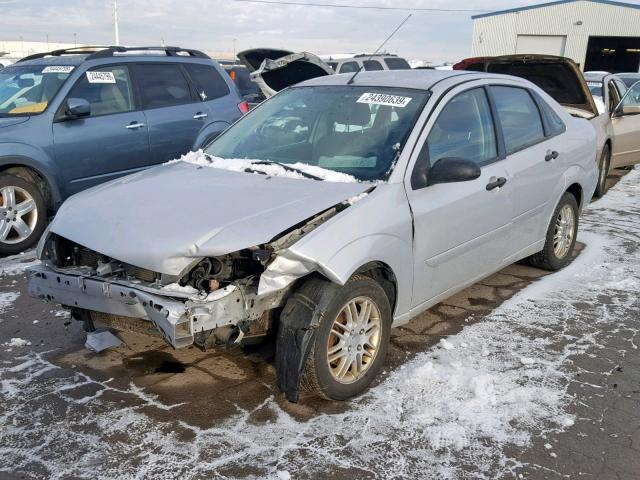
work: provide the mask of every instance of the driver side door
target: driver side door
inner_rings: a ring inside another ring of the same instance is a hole
[[[614,111],[612,117],[612,126],[614,134],[611,166],[614,168],[640,163],[640,82],[636,82],[626,93]]]
[[[486,88],[480,86],[461,91],[462,87],[454,90],[441,101],[442,108],[432,116],[436,118],[430,127],[414,166],[414,175],[417,169],[426,169],[426,175],[437,161],[449,158],[461,158],[475,162],[481,169],[480,177],[469,181],[430,185],[417,188],[413,181],[406,185],[408,198],[414,218],[414,284],[412,308],[427,307],[500,268],[511,254],[510,225],[513,216],[508,173],[499,145],[497,132]]]

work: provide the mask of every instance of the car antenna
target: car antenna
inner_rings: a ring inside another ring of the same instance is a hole
[[[409,19],[413,14],[409,14],[382,43],[368,58],[366,61],[368,61],[382,49],[382,48],[396,33]],[[363,63],[349,80],[346,85],[352,84],[355,78],[360,72],[364,67],[364,60]]]

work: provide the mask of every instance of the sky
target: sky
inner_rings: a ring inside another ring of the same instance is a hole
[[[519,0],[461,0],[456,2],[444,0],[315,0],[320,3],[389,7],[407,7],[406,11],[262,4],[236,0],[118,0],[121,45],[173,45],[195,48],[211,52],[233,52],[255,47],[276,47],[296,51],[305,50],[320,54],[372,52],[410,12],[414,14],[386,46],[386,50],[407,57],[437,62],[456,61],[471,54],[472,25],[471,14],[529,5],[536,3]],[[51,42],[74,43],[74,32],[80,44],[110,44],[114,43],[113,22],[113,0],[0,0],[0,40],[45,41],[47,33]],[[412,8],[446,8],[476,10],[460,12],[411,12]],[[310,3],[314,0],[291,0],[300,3]]]

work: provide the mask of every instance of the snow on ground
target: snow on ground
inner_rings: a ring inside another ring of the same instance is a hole
[[[517,468],[520,463],[506,453],[510,448],[529,445],[533,438],[570,427],[575,419],[567,413],[571,357],[600,349],[598,338],[601,328],[631,314],[640,284],[637,254],[624,255],[625,244],[640,241],[640,224],[636,221],[640,208],[640,170],[629,173],[607,196],[589,207],[578,239],[588,245],[578,259],[563,271],[544,277],[483,318],[401,366],[342,413],[319,415],[305,422],[293,419],[271,397],[253,411],[241,411],[212,428],[200,428],[173,419],[157,420],[145,408],[173,409],[146,395],[137,387],[120,393],[137,397],[140,406],[122,406],[106,394],[114,391],[107,382],[98,382],[78,373],[72,377],[44,373],[59,369],[41,354],[31,353],[6,366],[0,365],[1,397],[6,408],[0,412],[0,455],[7,471],[18,471],[35,463],[53,478],[66,477],[113,478],[175,478],[234,477],[236,471],[249,478],[317,478],[335,474],[384,478],[496,478]],[[38,437],[38,448],[24,449],[24,435]],[[271,421],[254,421],[255,411],[270,411]],[[44,396],[52,400],[36,409],[31,402]],[[610,292],[611,302],[604,305],[599,298],[605,292]]]
[[[19,292],[0,292],[0,313],[4,312],[7,308],[9,306],[19,297]]]
[[[299,170],[299,172],[293,171],[275,163],[263,164],[255,162],[263,162],[263,160],[241,159],[228,159],[206,155],[201,149],[195,152],[189,152],[178,159],[168,162],[169,164],[181,161],[197,165],[239,172],[243,172],[248,169],[254,171],[260,172],[267,175],[300,179],[308,178],[302,172],[319,178],[325,181],[332,182],[354,183],[359,181],[351,175],[299,162],[287,164],[287,167]]]
[[[37,264],[40,263],[36,258],[35,254],[35,250],[29,250],[29,251],[19,254],[2,258],[0,261],[0,276],[18,275],[24,272],[28,268]]]

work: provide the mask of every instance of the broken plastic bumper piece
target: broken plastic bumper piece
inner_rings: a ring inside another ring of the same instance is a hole
[[[110,314],[147,320],[153,323],[167,342],[176,349],[193,344],[195,333],[224,325],[235,324],[245,316],[244,303],[238,289],[230,289],[226,295],[221,295],[214,301],[197,302],[186,298],[179,298],[162,290],[145,287],[124,281],[112,281],[78,273],[64,273],[53,270],[42,264],[29,269],[28,293],[33,297],[72,308],[78,308]]]

